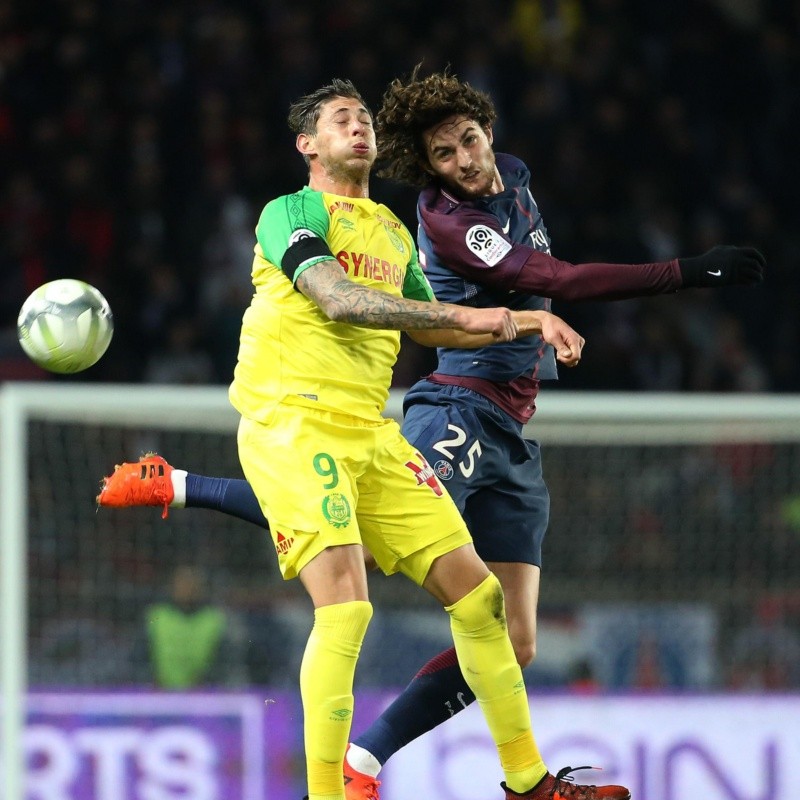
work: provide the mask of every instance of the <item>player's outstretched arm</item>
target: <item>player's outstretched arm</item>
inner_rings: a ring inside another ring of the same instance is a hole
[[[566,366],[575,366],[579,361],[585,340],[561,318],[549,312],[541,310],[511,311],[518,326],[517,338],[533,335],[541,335],[546,342],[554,346],[558,360]],[[488,334],[471,334],[451,329],[408,331],[408,335],[417,343],[426,346],[465,349],[475,349],[497,343],[498,339]]]
[[[636,264],[604,263],[572,263],[558,259],[527,244],[509,242],[509,249],[505,256],[489,270],[479,257],[459,241],[458,246],[452,246],[441,254],[450,269],[467,279],[485,286],[528,293],[563,301],[614,300],[664,294],[692,288],[721,288],[727,286],[753,286],[762,282],[767,260],[756,248],[725,245],[718,246],[699,256],[674,258],[668,261]]]
[[[410,330],[406,331],[410,338],[420,345],[431,347],[441,347],[461,349],[475,349],[499,343],[499,339],[491,334],[468,333],[462,330],[452,329],[426,329],[424,330]],[[541,333],[543,317],[538,315],[544,315],[549,312],[523,311],[512,311],[511,314],[518,327],[517,337]]]
[[[316,303],[329,319],[369,328],[398,330],[453,329],[479,334],[490,334],[498,341],[511,341],[517,336],[517,326],[511,311],[506,308],[481,309],[442,303],[420,301],[392,296],[385,292],[365,287],[350,280],[339,263],[331,259],[314,264],[297,277],[296,286],[303,294]]]
[[[547,254],[530,249],[521,270],[511,275],[504,288],[530,292],[554,299],[570,301],[595,300],[611,300],[673,292],[690,288],[718,288],[737,285],[748,286],[760,283],[763,279],[765,259],[759,251],[749,247],[719,246],[700,256],[676,259],[666,262],[639,264],[588,263],[574,264],[556,259]]]

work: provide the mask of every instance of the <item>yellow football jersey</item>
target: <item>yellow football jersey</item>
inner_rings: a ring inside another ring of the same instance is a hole
[[[243,319],[238,360],[229,394],[233,406],[245,417],[264,422],[277,403],[286,402],[373,419],[383,412],[400,343],[399,331],[371,329],[329,320],[318,306],[295,288],[293,282],[306,269],[330,256],[317,256],[304,261],[289,278],[282,268],[285,253],[304,238],[322,238],[351,280],[395,296],[431,301],[434,295],[419,265],[415,244],[409,231],[387,207],[368,199],[327,194],[305,187],[302,191],[275,199],[265,207],[258,222],[252,275],[255,293]]]

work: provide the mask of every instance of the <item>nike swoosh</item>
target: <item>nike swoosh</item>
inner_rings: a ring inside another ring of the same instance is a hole
[[[715,271],[707,271],[707,274],[714,276],[721,276],[721,269],[719,269]]]
[[[510,227],[510,218],[503,227],[502,225],[502,230],[504,234],[508,234]]]

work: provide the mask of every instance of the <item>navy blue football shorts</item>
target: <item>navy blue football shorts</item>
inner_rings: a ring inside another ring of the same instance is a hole
[[[414,385],[405,398],[402,432],[426,459],[450,494],[466,522],[478,553],[484,561],[526,563],[541,566],[541,549],[549,518],[549,494],[543,478],[539,443],[522,438],[522,425],[481,395],[463,387],[438,384],[425,380]]]

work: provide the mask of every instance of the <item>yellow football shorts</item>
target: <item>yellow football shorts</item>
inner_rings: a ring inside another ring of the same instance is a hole
[[[295,577],[309,561],[329,546],[363,543],[386,574],[401,571],[418,584],[422,584],[434,559],[472,541],[458,510],[424,458],[404,439],[396,422],[383,419],[373,421],[290,404],[280,404],[265,423],[242,418],[237,436],[240,463],[269,523],[282,574],[286,580]]]

